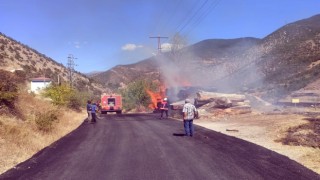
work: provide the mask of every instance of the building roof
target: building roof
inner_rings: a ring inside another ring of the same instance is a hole
[[[39,77],[35,78],[31,78],[31,81],[34,82],[51,82],[51,79],[50,78],[42,77]]]

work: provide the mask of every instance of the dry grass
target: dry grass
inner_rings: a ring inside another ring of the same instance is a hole
[[[40,150],[49,145],[78,127],[83,121],[86,116],[85,110],[81,113],[76,112],[64,109],[59,109],[59,118],[57,122],[55,122],[52,130],[48,132],[39,131],[35,123],[35,113],[49,109],[55,109],[56,107],[52,106],[50,102],[33,97],[27,94],[23,94],[19,97],[19,101],[16,106],[21,110],[24,117],[23,119],[18,119],[14,117],[0,116],[0,157],[1,155],[0,164],[0,174],[19,163],[24,161]]]
[[[205,120],[205,119],[195,121],[196,124],[200,125],[205,127],[228,135],[237,137],[264,147],[286,156],[300,163],[306,167],[320,174],[320,148],[317,148],[301,146],[284,145],[278,140],[286,137],[288,133],[288,129],[300,126],[305,124],[309,122],[305,118],[305,116],[292,114],[282,115],[261,114],[257,114],[251,113],[251,114],[231,116],[228,116],[224,118],[209,119]],[[237,132],[233,131],[226,131],[226,129],[233,129],[238,130]]]

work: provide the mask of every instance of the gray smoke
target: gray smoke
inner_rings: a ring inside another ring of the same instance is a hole
[[[156,56],[156,60],[160,68],[161,74],[161,78],[167,88],[174,90],[174,96],[177,97],[180,90],[184,87],[197,87],[200,89],[215,89],[221,92],[229,93],[242,91],[251,88],[258,88],[264,83],[264,75],[261,70],[257,65],[263,55],[271,50],[261,45],[257,45],[245,44],[248,42],[241,42],[241,44],[231,44],[229,48],[225,48],[222,50],[231,54],[224,54],[223,52],[219,54],[212,54],[206,57],[199,55],[199,49],[197,53],[191,49],[193,48],[185,48],[180,50],[180,52],[174,55],[170,52],[165,53]],[[246,49],[240,47],[247,47],[251,47]]]

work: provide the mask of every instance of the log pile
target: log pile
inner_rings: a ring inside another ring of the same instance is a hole
[[[251,108],[249,100],[246,99],[245,95],[237,94],[230,94],[211,92],[207,92],[201,91],[197,93],[197,97],[195,100],[195,105],[199,107],[198,109],[200,110],[202,109],[211,114],[215,116],[218,116],[228,114],[232,115],[249,113],[251,112]]]
[[[222,106],[226,107],[237,106],[237,103],[240,103],[245,101],[246,99],[244,95],[234,94],[229,94],[210,92],[201,91],[197,93],[196,103],[197,106],[200,106],[209,103],[213,102],[217,103],[217,106]]]
[[[250,101],[246,99],[245,95],[235,94],[229,94],[210,92],[201,91],[196,94],[198,96],[194,99],[194,103],[198,110],[200,118],[205,118],[203,119],[217,117],[227,115],[233,115],[240,114],[251,113],[251,110]],[[180,101],[171,104],[171,109],[175,111],[171,111],[171,116],[176,116],[174,117],[180,118],[181,117],[181,113],[184,103],[184,101]]]

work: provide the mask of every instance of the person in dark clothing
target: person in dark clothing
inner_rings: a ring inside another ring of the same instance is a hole
[[[157,105],[155,111],[155,112],[159,113],[157,112],[162,112],[160,110],[162,106],[162,99],[157,99]]]
[[[87,111],[88,116],[87,121],[90,121],[92,117],[91,114],[91,102],[89,99],[87,102],[87,107],[86,105]]]
[[[160,119],[164,118],[163,117],[164,112],[166,114],[166,118],[168,118],[168,111],[169,107],[168,103],[167,98],[164,98],[163,102],[162,103],[160,108],[161,114]]]
[[[92,118],[91,123],[96,123],[96,115],[97,107],[96,103],[92,103],[91,106],[91,114]]]

